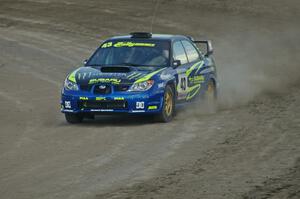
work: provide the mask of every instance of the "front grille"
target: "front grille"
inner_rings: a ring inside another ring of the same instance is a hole
[[[83,91],[90,91],[92,87],[91,85],[80,85],[80,89]]]
[[[111,86],[107,85],[95,85],[94,90],[94,94],[110,94],[111,92]]]
[[[95,85],[94,90],[93,88],[93,93],[96,94],[110,94],[112,92],[111,87],[110,85],[99,85]],[[130,87],[130,85],[125,84],[121,84],[119,85],[114,85],[113,88],[114,86],[114,91],[120,92],[121,91],[127,91]],[[90,92],[93,86],[94,85],[80,85],[80,90],[85,91],[86,91]],[[103,86],[104,86],[106,87],[104,88]]]
[[[80,101],[79,104],[80,109],[113,109],[126,110],[128,107],[128,105],[126,101],[124,100],[113,100],[95,101],[90,100],[86,101]]]

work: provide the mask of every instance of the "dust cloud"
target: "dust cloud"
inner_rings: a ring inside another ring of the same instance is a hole
[[[296,52],[299,52],[299,39],[297,35],[299,35],[299,30],[284,27],[282,30],[274,30],[274,27],[270,27],[266,24],[265,29],[260,31],[258,30],[254,30],[241,34],[240,32],[233,35],[228,39],[223,39],[218,45],[216,60],[218,64],[218,70],[220,85],[220,101],[221,105],[231,107],[235,105],[242,105],[252,100],[257,96],[263,93],[272,92],[283,92],[298,81],[300,76],[299,61],[299,57]]]
[[[229,109],[234,107],[246,105],[260,95],[268,95],[268,93],[288,92],[289,88],[298,83],[300,79],[299,57],[300,47],[300,29],[297,19],[300,19],[299,11],[299,5],[298,1],[290,0],[286,3],[279,1],[265,1],[262,3],[256,0],[230,1],[204,1],[193,0],[191,1],[165,1],[161,6],[160,10],[164,9],[172,4],[173,8],[178,9],[178,15],[174,14],[172,21],[174,26],[181,27],[175,34],[181,34],[190,35],[196,38],[212,40],[214,49],[214,56],[216,63],[219,82],[219,91],[218,104],[220,109]],[[197,115],[200,113],[207,113],[205,104],[203,107],[199,101],[199,105],[193,107],[187,111]],[[161,21],[157,21],[157,27],[164,22],[168,21],[167,16],[162,16]],[[181,7],[185,7],[184,19],[179,11]]]
[[[220,107],[227,108],[246,104],[254,99],[261,94],[265,94],[269,92],[283,92],[293,85],[298,83],[300,78],[299,58],[300,46],[300,28],[298,24],[300,17],[299,13],[300,7],[298,1],[290,0],[287,2],[267,0],[263,2],[255,0],[231,1],[226,0],[221,2],[214,0],[210,1],[204,0],[194,0],[190,1],[170,1],[173,3],[183,5],[190,11],[185,13],[185,18],[181,20],[180,16],[174,17],[173,21],[177,21],[178,25],[183,28],[183,34],[191,35],[196,38],[212,39],[214,50],[214,55],[218,71],[217,72],[220,85],[219,100]]]

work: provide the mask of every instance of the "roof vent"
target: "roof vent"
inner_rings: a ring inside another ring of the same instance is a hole
[[[132,36],[130,37],[135,38],[151,38],[152,37],[152,33],[146,32],[134,32],[129,34]]]

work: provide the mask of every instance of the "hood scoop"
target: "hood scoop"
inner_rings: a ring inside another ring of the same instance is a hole
[[[101,72],[106,73],[127,73],[131,71],[129,67],[120,67],[110,66],[108,67],[103,67],[101,68]]]

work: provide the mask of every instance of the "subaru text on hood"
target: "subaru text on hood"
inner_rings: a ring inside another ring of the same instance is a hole
[[[217,82],[215,65],[212,56],[212,47],[210,41],[195,41],[190,37],[178,35],[166,35],[146,33],[132,33],[126,36],[113,37],[103,42],[93,55],[86,61],[84,66],[77,69],[69,74],[65,80],[61,100],[61,110],[65,115],[66,120],[70,123],[80,123],[85,117],[92,118],[97,114],[111,113],[146,114],[154,114],[161,122],[167,122],[171,120],[173,116],[177,105],[192,101],[197,96],[210,96],[210,100],[215,100],[217,93]],[[202,53],[196,45],[203,44],[206,46],[206,54]]]

